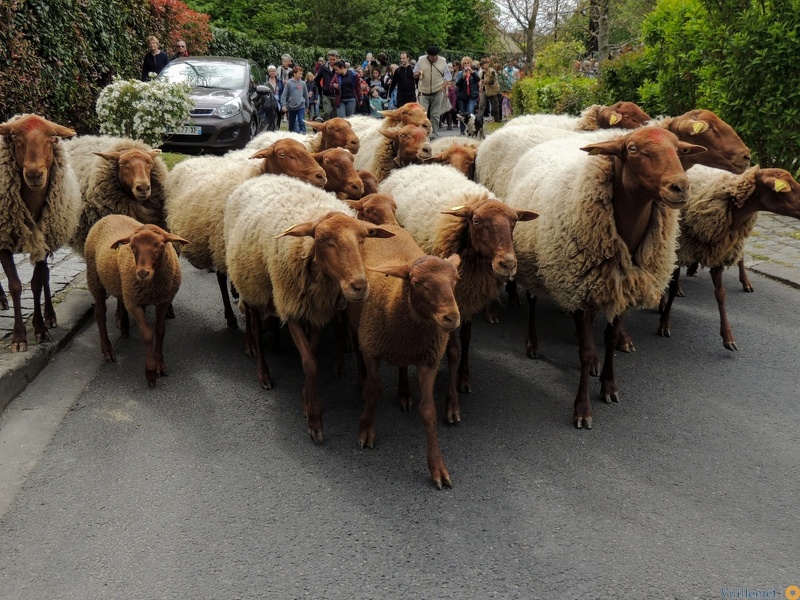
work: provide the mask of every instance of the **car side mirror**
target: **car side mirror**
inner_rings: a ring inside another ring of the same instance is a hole
[[[271,91],[269,87],[265,85],[258,85],[256,88],[256,93],[260,95],[262,95],[270,93]]]

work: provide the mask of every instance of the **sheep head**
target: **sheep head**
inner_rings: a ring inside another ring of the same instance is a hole
[[[377,225],[391,224],[392,225],[399,225],[395,216],[397,208],[396,202],[391,194],[381,193],[372,193],[359,200],[349,200],[345,202],[357,213],[357,219]]]
[[[261,173],[280,174],[295,177],[318,187],[322,187],[328,182],[324,171],[304,145],[294,139],[280,139],[266,148],[259,150],[249,158],[254,159],[263,159],[261,167]]]
[[[136,275],[139,281],[146,282],[152,280],[154,274],[165,258],[167,244],[173,242],[185,245],[191,242],[176,235],[170,233],[155,225],[147,224],[140,227],[130,234],[117,240],[111,245],[111,249],[117,249],[122,245],[129,245],[134,257],[136,265]]]
[[[364,185],[364,195],[373,194],[378,192],[378,182],[376,176],[372,172],[365,170],[358,170],[357,173],[361,179]]]
[[[400,166],[408,164],[417,164],[428,158],[432,155],[431,147],[425,129],[413,125],[406,125],[400,128],[378,129],[380,133],[392,141],[395,154],[395,162]]]
[[[4,136],[6,142],[13,150],[14,158],[22,173],[24,182],[30,189],[41,190],[45,189],[48,183],[48,175],[54,159],[53,148],[64,138],[69,138],[77,135],[74,130],[49,121],[35,114],[28,114],[10,120],[0,125],[0,136]]]
[[[598,116],[597,121],[599,128],[609,128],[632,129],[637,129],[652,118],[637,105],[631,102],[618,102],[610,106],[604,107],[600,112]]]
[[[633,131],[623,136],[607,141],[591,144],[580,149],[595,155],[603,155],[610,156],[620,161],[621,165],[615,165],[614,174],[614,199],[627,198],[638,204],[652,201],[673,208],[681,208],[686,202],[689,187],[689,183],[678,156],[687,156],[704,152],[704,147],[680,141],[674,134],[660,127],[648,126]]]
[[[442,152],[432,156],[424,162],[438,163],[439,164],[448,164],[463,174],[471,180],[475,180],[475,163],[477,152],[477,146],[469,145],[454,144]]]
[[[491,262],[493,272],[500,279],[506,280],[516,275],[517,261],[513,245],[513,231],[517,221],[531,221],[539,216],[535,212],[513,208],[497,200],[491,200],[485,196],[464,206],[455,207],[441,213],[464,220],[468,229],[471,246],[479,256]]]
[[[341,199],[357,199],[362,197],[364,192],[364,184],[355,169],[353,154],[347,150],[338,147],[311,154],[314,159],[324,170],[327,180],[323,189],[334,193]]]
[[[394,237],[394,233],[380,227],[362,222],[341,212],[330,212],[314,221],[293,225],[275,238],[286,236],[301,237],[308,236],[314,238],[314,260],[325,275],[338,284],[345,299],[350,302],[362,302],[367,298],[369,291],[362,254],[364,241],[367,237],[382,238]]]
[[[424,129],[428,135],[432,132],[432,125],[427,115],[427,111],[418,103],[408,103],[401,107],[393,110],[389,110],[377,111],[383,116],[388,119],[390,125],[402,124],[403,125],[415,125]]]
[[[420,320],[433,320],[443,331],[450,333],[460,326],[460,315],[454,293],[455,286],[459,279],[458,270],[461,260],[459,256],[455,254],[446,259],[430,255],[422,256],[407,264],[369,267],[370,271],[382,273],[386,275],[403,279],[406,283],[411,308]]]
[[[105,160],[116,164],[118,180],[122,189],[137,200],[143,201],[148,199],[151,194],[151,176],[155,158],[161,154],[161,150],[155,150],[145,151],[132,148],[114,152],[95,152],[95,154]]]
[[[357,135],[353,130],[350,122],[343,118],[336,117],[322,123],[314,121],[305,121],[306,125],[318,132],[321,132],[321,150],[339,147],[348,150],[353,154],[357,154],[360,146],[360,142]]]
[[[763,210],[784,216],[794,217],[800,219],[800,185],[788,171],[776,168],[762,169],[758,167],[752,167],[752,179],[747,173],[738,179],[742,181],[751,180],[752,184],[743,183],[736,186],[731,190],[731,199],[737,207],[743,209],[740,218],[744,218],[757,211]]]
[[[718,168],[738,174],[742,173],[750,166],[751,154],[749,149],[730,125],[725,122],[712,112],[707,110],[693,110],[668,121],[668,129],[682,141],[701,145],[707,148],[707,152],[694,156],[681,156],[681,160],[686,170],[695,164]]]

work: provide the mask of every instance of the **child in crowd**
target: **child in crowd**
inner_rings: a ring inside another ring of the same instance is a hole
[[[387,100],[381,97],[379,87],[372,87],[370,93],[370,99],[369,101],[371,109],[371,116],[378,118],[384,118],[378,111],[385,110],[387,109]]]
[[[309,96],[307,87],[303,77],[304,70],[299,66],[295,66],[293,70],[293,77],[285,85],[281,97],[281,104],[283,112],[288,112],[288,125],[289,131],[299,133],[306,133],[305,118],[305,112],[309,105]]]

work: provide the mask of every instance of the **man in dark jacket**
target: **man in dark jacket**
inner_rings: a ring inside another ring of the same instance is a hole
[[[404,52],[400,54],[400,64],[394,71],[387,96],[391,97],[393,90],[397,90],[396,105],[398,109],[407,103],[416,102],[416,80],[413,75],[413,68],[409,62],[408,53]]]
[[[323,121],[337,116],[336,99],[336,91],[331,85],[332,80],[336,77],[337,73],[334,66],[338,59],[339,55],[336,50],[329,50],[327,56],[328,62],[320,67],[319,71],[314,79],[314,83],[317,87],[319,91],[321,103],[319,116]]]

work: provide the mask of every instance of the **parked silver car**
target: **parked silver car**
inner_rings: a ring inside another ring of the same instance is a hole
[[[192,87],[192,96],[195,106],[191,113],[191,120],[173,132],[164,145],[164,149],[188,152],[220,152],[243,147],[265,127],[259,112],[266,96],[272,93],[269,87],[261,84],[266,80],[262,70],[253,60],[231,57],[198,56],[175,59],[160,72],[159,77],[174,82],[188,82]]]

